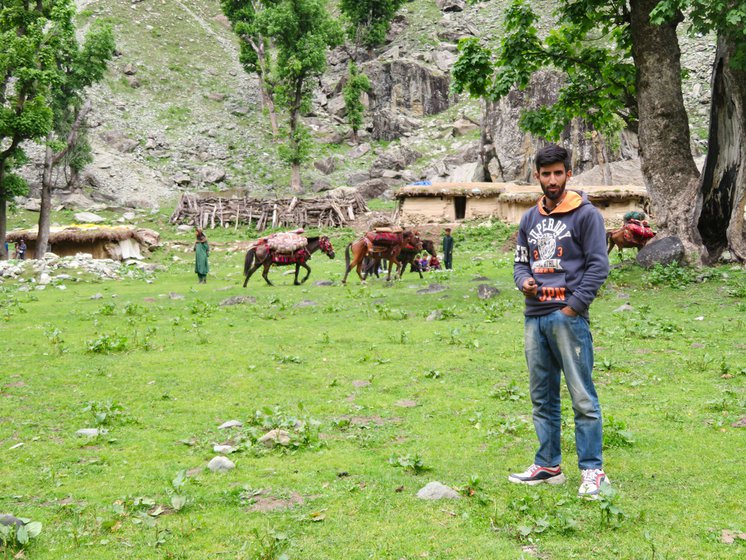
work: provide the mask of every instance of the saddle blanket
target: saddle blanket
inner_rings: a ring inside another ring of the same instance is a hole
[[[291,253],[277,253],[273,252],[271,256],[273,264],[293,264],[297,263],[304,264],[311,256],[307,249],[303,248]]]
[[[374,246],[389,247],[402,243],[402,236],[400,233],[388,232],[380,232],[372,232],[368,234],[368,238]]]
[[[655,236],[655,232],[649,226],[646,221],[641,222],[633,219],[624,224],[624,236],[626,241],[642,241],[647,240]]]

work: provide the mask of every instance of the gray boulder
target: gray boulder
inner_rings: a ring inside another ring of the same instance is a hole
[[[321,160],[315,161],[314,166],[317,170],[321,171],[323,174],[328,175],[334,172],[336,168],[337,161],[334,156],[330,156]]]
[[[645,268],[650,268],[659,263],[663,265],[667,265],[676,262],[683,263],[685,256],[685,249],[681,239],[675,236],[665,237],[660,239],[656,238],[640,250],[636,258],[636,263]]]
[[[227,472],[235,468],[235,464],[229,459],[223,456],[217,456],[208,462],[208,469],[213,472]]]
[[[459,499],[461,498],[460,494],[453,489],[436,481],[432,481],[418,491],[417,496],[419,499],[428,500],[453,499]]]
[[[464,10],[465,4],[464,0],[436,0],[436,3],[439,9],[444,12],[460,12]]]
[[[100,223],[105,221],[105,218],[102,217],[90,212],[79,212],[74,215],[75,220],[79,223]]]
[[[495,297],[500,293],[499,289],[488,284],[480,284],[477,288],[477,294],[480,299],[491,299]]]

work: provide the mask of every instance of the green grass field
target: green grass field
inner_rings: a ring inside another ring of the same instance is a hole
[[[615,269],[591,311],[596,353],[596,381],[605,418],[605,466],[616,493],[596,502],[578,501],[571,408],[563,391],[563,449],[569,481],[564,487],[529,488],[508,484],[506,476],[531,464],[535,447],[522,342],[522,299],[512,284],[512,256],[501,249],[510,231],[487,226],[458,231],[454,273],[410,274],[390,287],[375,278],[362,287],[356,278],[343,288],[343,247],[352,234],[332,232],[337,259],[314,255],[310,281],[298,288],[281,268],[272,269],[273,289],[257,276],[242,290],[242,253],[230,249],[243,232],[207,232],[214,247],[208,284],[197,286],[191,253],[172,245],[152,257],[168,269],[139,279],[64,281],[65,289],[18,291],[25,283],[6,280],[0,287],[0,326],[4,349],[0,362],[0,511],[44,523],[42,533],[27,545],[24,557],[36,559],[395,559],[538,558],[547,559],[734,558],[746,556],[746,540],[725,544],[722,531],[745,531],[746,486],[741,482],[746,430],[732,426],[746,415],[746,271],[734,265],[695,271],[673,267],[646,272],[630,264]],[[420,487],[437,480],[462,492],[461,500],[421,501],[415,496]],[[233,444],[235,469],[222,475],[205,469],[219,443]],[[257,440],[275,426],[288,431],[288,445],[270,450]],[[500,295],[484,302],[475,293],[480,282],[497,287]],[[237,295],[253,296],[256,302],[222,307],[220,302]],[[83,427],[107,430],[92,440],[75,434]],[[447,286],[441,293],[417,294],[432,282]],[[179,239],[171,225],[157,224],[167,239]],[[233,418],[244,427],[218,431],[217,427]],[[334,280],[335,286],[314,286],[314,280]],[[18,548],[6,548],[3,557],[12,558]],[[614,311],[627,302],[632,311]]]

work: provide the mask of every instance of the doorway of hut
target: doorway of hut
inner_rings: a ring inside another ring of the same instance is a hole
[[[455,219],[458,220],[462,220],[465,218],[466,210],[466,196],[458,196],[454,197],[454,201]]]

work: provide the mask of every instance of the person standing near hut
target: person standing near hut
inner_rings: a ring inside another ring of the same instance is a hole
[[[209,271],[209,264],[208,260],[209,252],[209,247],[207,239],[202,230],[198,228],[196,231],[196,240],[194,250],[196,254],[195,259],[195,271],[198,276],[198,283],[202,284],[206,283],[206,278]]]
[[[25,239],[21,238],[17,245],[17,258],[20,260],[25,260],[25,255],[27,248],[25,241]]]
[[[448,270],[452,270],[452,255],[454,244],[454,240],[451,234],[451,228],[445,228],[442,242],[444,266]]]
[[[594,356],[588,309],[609,274],[604,222],[601,213],[581,193],[565,190],[566,183],[571,175],[570,156],[562,146],[551,144],[537,151],[535,162],[537,179],[545,196],[522,216],[519,226],[514,263],[514,284],[525,296],[524,340],[534,424],[539,446],[532,464],[524,472],[511,474],[508,479],[514,483],[533,485],[541,483],[560,484],[566,481],[561,468],[561,423],[560,386],[563,372],[572,402],[575,422],[575,440],[581,483],[578,491],[579,497],[596,499],[602,486],[609,483],[602,464],[602,414],[592,377]]]

